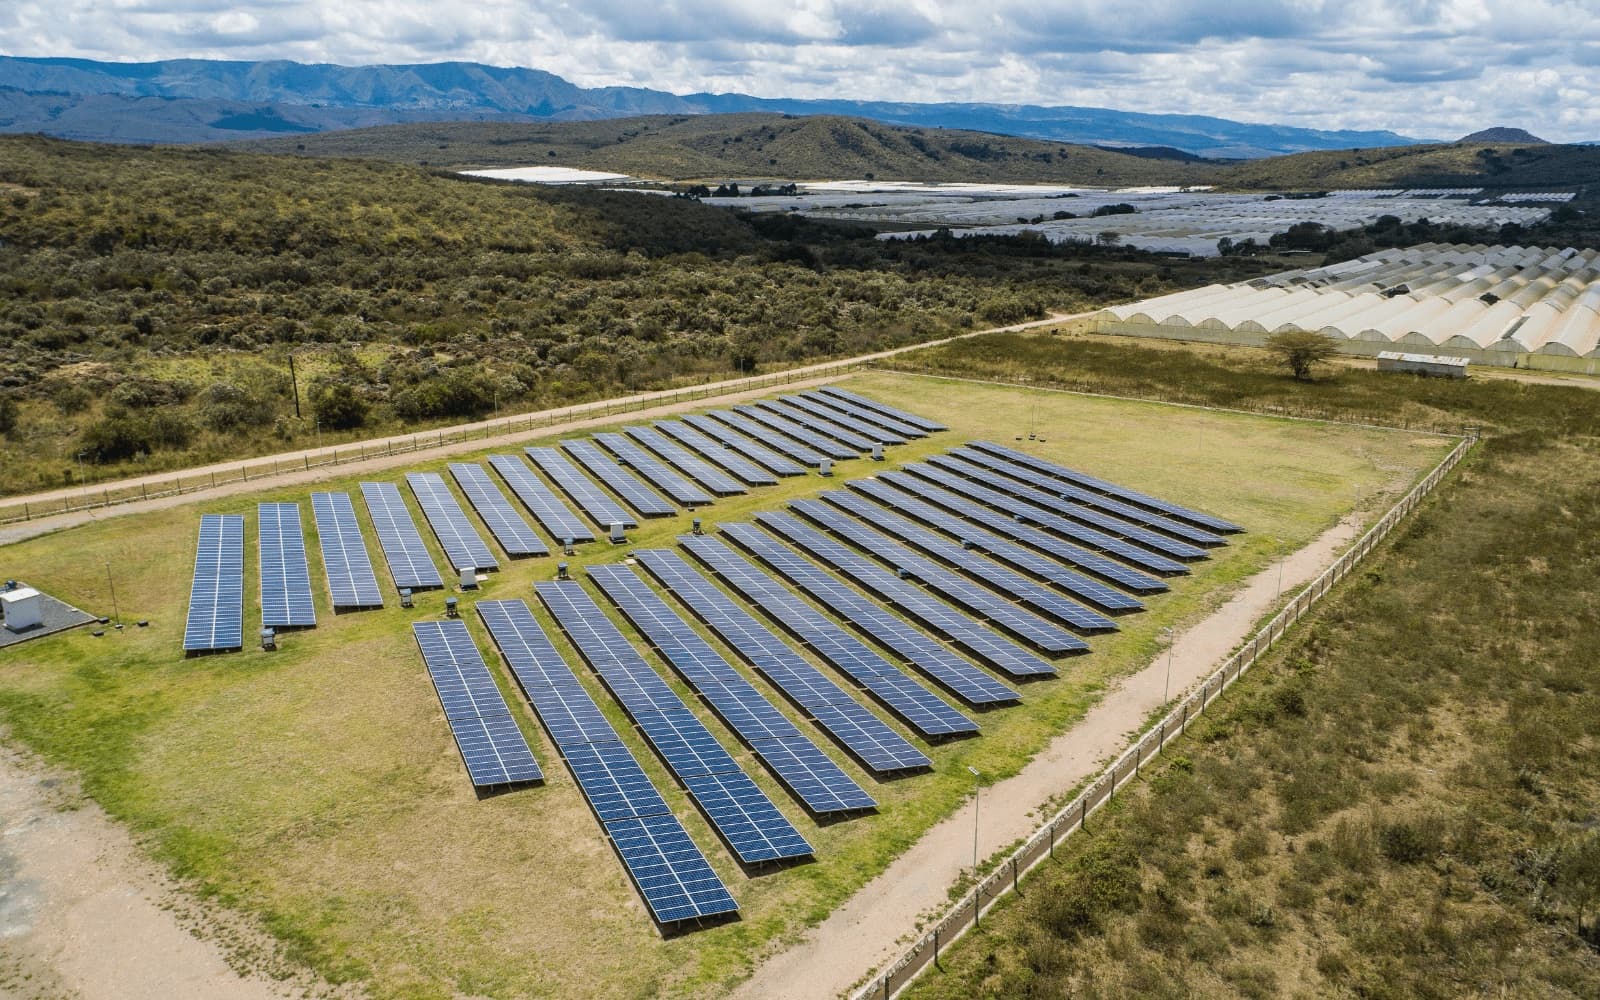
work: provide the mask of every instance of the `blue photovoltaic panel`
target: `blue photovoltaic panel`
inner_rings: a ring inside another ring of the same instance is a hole
[[[680,424],[657,424],[661,429],[700,449],[704,455],[735,471],[735,467],[727,462],[724,457],[737,456],[779,476],[803,475],[807,467],[728,429],[717,421],[703,415],[686,415]],[[703,438],[715,442],[720,448],[707,448],[693,441],[676,428],[695,431]]]
[[[886,773],[931,767],[931,760],[850,696],[698,573],[677,554],[667,550],[645,550],[635,554],[641,563],[694,613],[836,739],[871,771]]]
[[[900,488],[958,516],[965,522],[981,525],[999,535],[1045,553],[1060,561],[1108,580],[1136,593],[1155,593],[1169,590],[1168,585],[1159,578],[1132,568],[1108,556],[1069,543],[1040,529],[1020,523],[1012,517],[924,480],[896,473],[884,475]],[[921,475],[922,470],[932,468],[919,464],[904,466],[904,471]]]
[[[196,551],[188,615],[185,629],[184,650],[190,652],[243,649],[243,516],[207,514],[202,516]]]
[[[977,614],[1014,636],[1049,653],[1082,652],[1088,647],[1082,640],[1033,613],[1019,608],[1008,600],[953,573],[922,557],[873,528],[841,513],[835,508],[817,501],[802,500],[791,504],[791,509],[843,539],[854,544],[900,571],[906,572],[943,596]]]
[[[732,410],[710,411],[707,415],[731,429],[761,443],[765,447],[774,450],[804,466],[815,467],[830,456],[824,452],[776,432],[771,428]]]
[[[872,479],[853,481],[849,486],[906,516],[936,529],[964,545],[973,545],[991,557],[1051,583],[1103,609],[1119,612],[1141,610],[1144,606],[1141,601],[1101,582],[1070,569],[1032,549],[1027,548],[978,526],[969,520],[948,512],[918,498],[915,494],[920,481],[900,473],[888,473]]]
[[[852,450],[857,455],[871,450],[874,445],[891,443],[878,436],[871,436],[821,416],[807,408],[790,401],[798,398],[790,396],[774,400],[760,400],[755,405],[759,408],[779,416],[811,432],[839,442]]]
[[[385,482],[363,482],[360,487],[393,580],[397,588],[426,588],[443,586],[443,580],[434,564],[396,485]]]
[[[555,744],[565,753],[568,747],[589,743],[620,743],[620,738],[536,621],[525,602],[518,600],[482,600],[474,605],[506,663]]]
[[[884,705],[922,735],[934,738],[976,734],[980,727],[805,603],[777,581],[745,560],[720,540],[706,536],[682,536],[679,543],[751,603]]]
[[[862,450],[870,449],[873,444],[895,445],[907,443],[907,436],[827,407],[805,396],[788,395],[780,397],[776,402],[785,408],[784,412],[792,418],[847,443],[866,442]]]
[[[297,503],[258,503],[260,593],[263,627],[310,627],[316,624],[300,511]]]
[[[635,425],[625,428],[625,433],[631,438],[684,472],[707,491],[720,496],[733,495],[747,492],[746,487],[735,478],[666,436],[657,429]],[[771,474],[760,473],[768,479],[772,479]]]
[[[807,446],[826,456],[839,460],[854,459],[871,446],[855,448],[824,434],[815,431],[789,418],[764,402],[756,405],[740,405],[732,408],[735,412]]]
[[[668,421],[654,424],[653,428],[680,444],[692,449],[707,460],[726,470],[743,483],[754,486],[777,484],[778,476],[732,447],[682,422]],[[792,474],[803,474],[804,468],[788,463],[796,469]],[[788,462],[774,454],[773,459]]]
[[[894,652],[969,705],[986,706],[1014,704],[1020,700],[1020,694],[953,653],[942,643],[906,623],[895,613],[865,598],[829,573],[749,524],[722,525],[721,532],[839,616],[884,647]]]
[[[734,913],[739,908],[724,885],[674,816],[654,816],[618,820],[606,824],[606,830],[655,919],[662,924]]]
[[[796,397],[817,408],[819,413],[832,419],[852,419],[865,429],[880,428],[908,440],[926,437],[930,432],[924,429],[894,419],[848,402],[842,399],[817,392],[806,392]]]
[[[737,856],[746,864],[810,856],[814,850],[611,622],[575,580],[536,583],[535,590],[577,650],[604,681],[670,770],[678,777]]]
[[[332,603],[335,609],[382,607],[383,601],[375,573],[348,493],[316,492],[311,498],[323,561],[328,580]]]
[[[510,557],[549,555],[549,549],[495,485],[482,465],[467,463],[451,463],[449,467],[453,477],[487,527]]]
[[[598,486],[580,472],[556,448],[530,447],[524,450],[531,460],[548,476],[595,522],[605,528],[614,523],[620,523],[626,528],[636,528],[639,523]]]
[[[489,455],[489,461],[528,510],[557,542],[569,539],[578,542],[594,541],[594,535],[588,526],[575,514],[517,456],[506,454]]]
[[[880,483],[868,481],[851,485],[865,496],[843,491],[830,491],[822,494],[822,498],[867,521],[885,533],[945,563],[1039,613],[1082,631],[1114,631],[1117,623],[1104,615],[1067,598],[1000,564],[993,555],[968,549],[964,543],[976,544],[976,538],[951,540],[885,508],[894,508],[902,495]]]
[[[433,473],[407,473],[407,481],[453,568],[480,570],[498,569],[498,562],[483,539],[472,525],[440,475]]]
[[[1238,533],[1244,530],[1239,525],[1108,482],[1026,454],[1017,450],[987,442],[975,441],[971,446],[1011,460],[1099,493],[1221,533]]]
[[[763,513],[756,516],[758,523],[852,580],[866,590],[961,648],[977,659],[1014,678],[1025,679],[1055,676],[1055,668],[1035,654],[998,635],[966,614],[931,596],[917,586],[884,569],[872,560],[786,513]]]
[[[861,787],[807,738],[746,679],[629,568],[616,564],[588,568],[591,578],[686,683],[690,685],[808,809],[817,815],[872,809],[877,804]]]
[[[658,516],[670,516],[676,513],[676,508],[664,500],[635,476],[622,468],[592,441],[586,440],[564,440],[559,444],[563,450],[642,515],[649,517]]]
[[[1143,526],[1155,529],[1196,545],[1211,547],[1228,544],[1223,536],[1080,487],[978,449],[962,447],[950,452],[951,468],[969,475],[981,475],[984,482],[1009,493],[1014,486],[1021,485],[1044,491],[1054,496],[1079,502]],[[955,462],[966,463],[966,469],[957,469]]]
[[[690,507],[712,503],[713,498],[705,491],[651,455],[624,435],[612,433],[596,434],[596,440],[614,454],[620,463],[627,466],[681,506]]]
[[[542,773],[462,620],[413,623],[413,632],[474,787],[484,787],[542,780]]]
[[[1039,507],[927,464],[907,466],[904,470],[936,485],[989,506],[1025,523],[1037,526],[1079,544],[1111,555],[1144,571],[1171,575],[1186,574],[1191,571],[1186,564],[1071,520]]]
[[[823,386],[819,391],[824,394],[865,409],[930,432],[942,431],[948,429],[943,425],[889,406],[855,393],[832,386]]]

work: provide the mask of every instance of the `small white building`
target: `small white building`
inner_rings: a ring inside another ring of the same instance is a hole
[[[1394,352],[1380,352],[1377,356],[1379,370],[1461,379],[1467,378],[1468,358]]]
[[[20,587],[0,593],[0,613],[8,630],[17,633],[43,625],[43,605],[41,594],[35,589],[28,587]]]

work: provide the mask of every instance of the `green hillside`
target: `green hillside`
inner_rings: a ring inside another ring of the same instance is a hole
[[[1600,146],[1469,144],[1458,143],[1296,154],[1237,164],[1218,172],[1216,184],[1245,189],[1296,190],[1434,187],[1480,187],[1542,191],[1575,189],[1600,182]]]

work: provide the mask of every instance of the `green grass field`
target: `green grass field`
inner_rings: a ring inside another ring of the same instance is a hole
[[[549,784],[479,800],[469,785],[406,623],[441,613],[441,593],[422,594],[415,608],[332,615],[313,538],[308,537],[320,625],[285,637],[281,650],[184,659],[179,650],[198,513],[247,512],[245,636],[256,628],[254,502],[297,499],[310,529],[309,490],[279,491],[106,521],[12,546],[2,551],[5,572],[88,609],[109,613],[105,563],[111,563],[124,620],[150,618],[151,625],[95,638],[83,630],[0,653],[0,715],[16,740],[80,775],[86,793],[137,832],[154,855],[206,897],[260,918],[292,957],[334,981],[361,981],[375,997],[716,996],[858,889],[969,793],[968,764],[997,780],[1014,773],[1093,704],[1107,681],[1153,656],[1161,627],[1202,618],[1240,580],[1321,533],[1354,505],[1379,510],[1440,458],[1450,443],[1437,437],[878,373],[849,380],[848,387],[949,423],[952,432],[889,451],[889,463],[840,462],[835,480],[806,476],[701,510],[708,528],[979,437],[1003,441],[1037,431],[1037,453],[1235,520],[1250,529],[1112,636],[1093,640],[1093,654],[1063,662],[1063,678],[1026,687],[1024,706],[982,715],[983,737],[931,748],[934,773],[876,784],[808,724],[802,725],[880,800],[878,814],[825,826],[814,824],[708,712],[699,713],[817,848],[817,863],[748,879],[591,675],[578,671],[742,905],[741,921],[665,940],[658,934],[569,775],[525,706],[516,710]],[[462,602],[467,620],[514,706],[522,705],[469,606],[476,598],[526,598],[554,636],[528,585],[554,575],[555,558],[513,561]],[[689,526],[687,516],[647,523],[631,537],[631,547],[666,546]],[[623,559],[626,549],[598,543],[582,547],[572,567]],[[355,504],[387,591],[386,573],[360,501]],[[325,488],[357,491],[355,480],[331,478]]]

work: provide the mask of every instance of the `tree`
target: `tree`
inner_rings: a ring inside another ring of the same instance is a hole
[[[350,383],[342,381],[327,381],[312,385],[311,393],[312,410],[319,424],[331,429],[342,430],[357,428],[364,424],[368,413],[368,404]]]
[[[1278,357],[1291,371],[1296,380],[1309,381],[1312,376],[1312,369],[1315,364],[1322,362],[1337,353],[1335,345],[1331,339],[1319,333],[1298,331],[1288,331],[1274,334],[1266,339],[1264,346]]]

